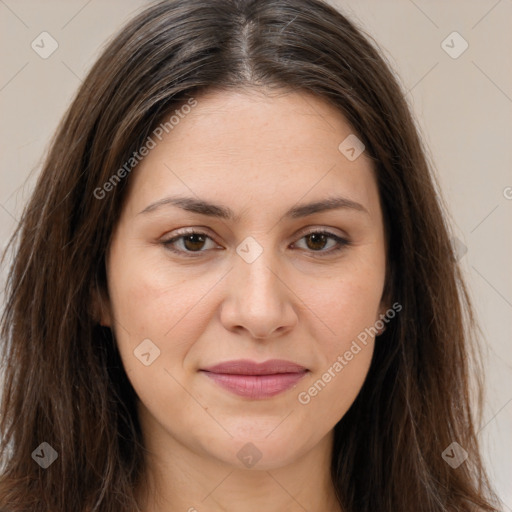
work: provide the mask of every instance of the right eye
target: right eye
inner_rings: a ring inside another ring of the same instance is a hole
[[[181,254],[187,257],[194,257],[194,253],[206,252],[202,249],[207,241],[208,240],[213,241],[211,237],[205,233],[193,230],[189,230],[162,242],[163,245],[170,250],[175,253]],[[176,242],[182,242],[180,250],[176,248]]]

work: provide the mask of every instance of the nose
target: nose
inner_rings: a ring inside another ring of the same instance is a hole
[[[300,302],[293,290],[292,284],[286,281],[286,277],[280,269],[275,257],[270,256],[270,251],[265,250],[255,261],[249,263],[236,256],[234,267],[227,277],[227,293],[221,308],[221,321],[226,329],[240,333],[247,331],[253,339],[263,340],[281,336],[293,329],[298,321],[297,313],[294,307],[295,303]]]

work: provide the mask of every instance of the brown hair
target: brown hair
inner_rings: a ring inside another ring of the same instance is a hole
[[[6,305],[2,320],[4,376],[0,426],[1,446],[0,508],[9,512],[38,511],[129,512],[137,510],[134,489],[144,474],[144,449],[135,408],[136,395],[125,373],[111,331],[98,325],[92,305],[100,293],[106,294],[105,255],[124,201],[128,175],[99,200],[96,193],[145,141],[158,121],[182,102],[210,89],[234,90],[265,88],[310,91],[328,102],[345,116],[373,161],[389,238],[387,294],[404,307],[378,341],[366,382],[352,406],[336,426],[331,476],[341,505],[346,512],[495,510],[495,502],[480,458],[470,392],[469,356],[474,346],[468,334],[474,322],[468,297],[450,246],[450,237],[422,144],[400,87],[374,43],[334,8],[318,0],[181,0],[158,2],[139,14],[110,42],[89,73],[58,128],[32,196],[9,246],[17,242],[6,288]],[[455,440],[469,453],[469,458],[455,470],[442,459],[442,452]],[[51,445],[59,455],[57,461],[44,470],[30,456],[43,441]],[[476,395],[478,409],[481,405],[481,392]]]

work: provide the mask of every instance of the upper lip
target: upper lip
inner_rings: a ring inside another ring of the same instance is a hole
[[[259,363],[255,361],[244,359],[239,360],[232,360],[223,362],[209,367],[203,368],[201,370],[213,373],[224,374],[251,375],[266,375],[292,373],[301,373],[307,371],[307,368],[287,360],[275,359],[269,360]]]

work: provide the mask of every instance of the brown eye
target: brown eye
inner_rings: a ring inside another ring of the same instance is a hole
[[[306,240],[306,249],[313,252],[330,254],[338,251],[349,245],[349,241],[330,232],[324,231],[316,231],[305,234],[300,240]],[[334,241],[330,248],[325,249],[328,244],[329,240]]]
[[[183,244],[186,249],[191,251],[195,251],[200,250],[203,246],[205,242],[206,236],[199,234],[191,234],[183,237]]]
[[[303,237],[308,241],[307,244],[308,248],[315,250],[322,250],[325,246],[329,238],[325,234],[317,233],[313,233]]]
[[[186,255],[189,253],[200,253],[206,251],[205,246],[208,240],[213,241],[207,234],[200,232],[189,232],[177,236],[162,242],[165,247],[174,252]],[[177,249],[178,242],[181,242],[180,247]]]

